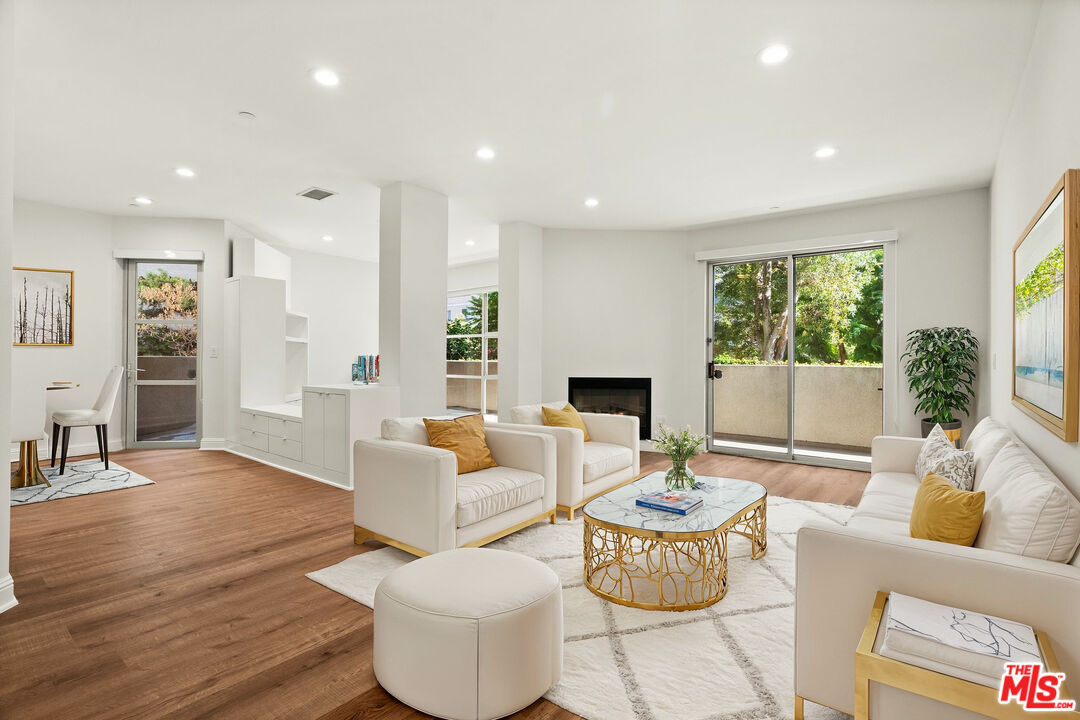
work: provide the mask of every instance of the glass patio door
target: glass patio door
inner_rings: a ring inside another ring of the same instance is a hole
[[[789,294],[791,290],[790,257],[774,257],[748,262],[712,265],[710,269],[712,308],[711,338],[707,390],[709,450],[744,453],[770,457],[790,455],[791,420],[790,351],[790,322]]]
[[[883,404],[884,254],[882,247],[863,248],[771,257],[735,263],[716,263],[709,266],[711,313],[707,374],[707,421],[709,449],[715,451],[846,467],[860,467],[868,461],[871,438],[882,433]]]
[[[195,262],[169,262],[129,260],[127,270],[127,397],[126,438],[128,447],[197,447],[200,439],[200,409],[198,292],[202,264]]]

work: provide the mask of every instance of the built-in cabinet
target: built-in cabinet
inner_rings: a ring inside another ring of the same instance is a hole
[[[227,450],[340,487],[353,489],[352,448],[357,439],[379,436],[382,419],[399,415],[398,388],[375,384],[364,386],[349,384],[312,385],[307,382],[308,316],[286,308],[286,284],[282,279],[242,276],[226,280],[226,356]]]

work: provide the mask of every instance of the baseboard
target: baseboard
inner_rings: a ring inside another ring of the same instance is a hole
[[[234,447],[226,447],[224,450],[238,456],[281,470],[340,489],[346,490],[351,492],[354,488],[300,470],[273,462],[261,457],[245,452]]]
[[[10,609],[18,604],[17,600],[14,593],[14,586],[13,579],[10,574],[0,577],[0,614]]]
[[[88,442],[84,443],[69,443],[68,458],[86,455],[98,455],[98,448],[96,442]],[[38,445],[38,452],[39,460],[47,463],[50,459],[50,449],[46,440],[39,440]],[[124,444],[122,440],[109,440],[109,453],[118,452],[124,450]],[[16,442],[10,450],[10,462],[19,462],[19,446]],[[57,455],[57,462],[59,462],[60,454],[58,450]]]
[[[226,450],[227,446],[225,438],[203,438],[200,443],[199,450]]]

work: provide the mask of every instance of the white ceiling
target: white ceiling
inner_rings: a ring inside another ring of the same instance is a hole
[[[400,179],[437,189],[451,197],[450,260],[497,251],[497,222],[521,220],[549,227],[644,228],[681,227],[835,202],[987,182],[1030,42],[1040,4],[1023,0],[778,0],[745,1],[567,0],[229,0],[23,0],[17,7],[16,191],[18,196],[102,212],[227,218],[286,245],[377,260],[378,186]],[[777,40],[792,47],[788,63],[766,68],[755,59],[760,49]],[[313,84],[309,72],[324,65],[340,72],[341,85],[333,90]],[[294,195],[314,184],[342,194],[318,203]],[[473,157],[479,144],[493,145],[499,157],[486,165]],[[817,161],[811,154],[822,143],[838,147],[835,158]],[[197,170],[197,180],[182,180],[171,172],[179,164]],[[128,207],[139,193],[155,199],[150,209]],[[257,114],[253,123],[237,119],[239,110]],[[584,208],[586,196],[599,197],[599,208]]]

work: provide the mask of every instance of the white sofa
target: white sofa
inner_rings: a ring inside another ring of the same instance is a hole
[[[975,489],[987,492],[983,524],[974,548],[911,538],[908,524],[917,484],[913,466],[924,441],[916,438],[877,437],[872,444],[872,475],[858,508],[844,529],[810,522],[799,530],[796,554],[795,670],[796,718],[803,699],[852,714],[854,691],[854,653],[877,591],[894,591],[935,602],[1020,621],[1047,632],[1066,675],[1080,680],[1080,559],[1076,555],[1076,532],[1080,518],[1080,504],[1045,466],[1002,425],[988,418],[973,431],[967,447],[975,452],[976,468]],[[946,720],[982,717],[889,687],[871,684],[869,717],[879,720],[922,717]]]
[[[458,476],[455,453],[430,446],[422,418],[394,418],[383,420],[380,438],[355,442],[354,539],[357,545],[371,538],[421,556],[461,547],[478,547],[539,521],[555,522],[555,442],[550,436],[485,426],[486,442],[498,466]]]
[[[592,441],[584,443],[584,435],[579,429],[547,426],[543,424],[542,406],[561,410],[568,402],[561,402],[518,406],[511,409],[511,423],[497,423],[487,426],[508,429],[526,430],[548,435],[555,439],[557,460],[557,509],[563,511],[571,521],[575,511],[594,498],[618,486],[634,480],[640,473],[640,449],[639,418],[632,416],[590,413],[580,413]]]

